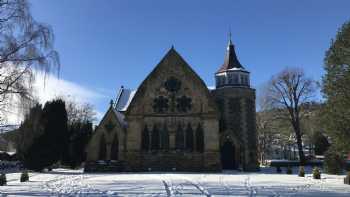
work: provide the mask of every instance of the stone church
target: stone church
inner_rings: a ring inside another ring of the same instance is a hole
[[[85,167],[86,171],[112,170],[117,171],[219,171],[223,169],[239,169],[247,171],[258,171],[255,112],[255,90],[250,87],[249,73],[239,62],[230,38],[223,64],[215,74],[216,89],[209,89],[204,82],[173,47],[172,47],[136,90],[132,90],[121,87],[116,99],[111,101],[109,108],[97,127],[87,148],[87,159]]]

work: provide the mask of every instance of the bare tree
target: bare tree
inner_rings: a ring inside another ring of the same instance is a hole
[[[284,119],[277,116],[278,110],[265,108],[260,108],[260,110],[257,114],[256,120],[257,124],[258,144],[260,160],[264,165],[267,159],[274,159],[275,157],[279,157],[282,155],[277,155],[277,153],[283,153],[283,158],[287,158],[290,152],[291,144],[295,144],[295,140],[291,137],[294,132],[291,131],[291,127],[288,121]],[[279,151],[276,152],[277,147]]]
[[[0,0],[0,112],[12,109],[8,109],[9,104],[14,97],[20,98],[17,100],[30,99],[31,97],[31,86],[33,79],[33,71],[44,71],[46,74],[54,69],[59,71],[59,59],[58,54],[53,48],[53,34],[51,28],[47,25],[39,23],[32,18],[27,0]],[[0,120],[4,117],[0,115]]]
[[[303,150],[302,136],[303,134],[301,130],[301,120],[304,116],[304,112],[301,108],[301,104],[308,102],[315,92],[316,88],[314,81],[306,77],[302,69],[296,68],[286,68],[281,72],[277,75],[273,76],[269,83],[266,100],[272,108],[276,109],[280,118],[286,118],[290,123],[295,134],[296,141],[297,143],[300,162],[301,166],[305,164],[305,156]]]
[[[256,116],[258,139],[258,147],[260,159],[261,163],[265,164],[266,159],[268,154],[270,153],[271,147],[272,144],[275,137],[274,129],[272,128],[271,123],[271,118],[269,113],[260,111],[262,112],[257,112],[257,118]]]
[[[94,122],[96,119],[96,113],[92,104],[88,103],[79,103],[73,99],[69,99],[63,96],[60,96],[61,99],[65,101],[66,105],[66,109],[68,118],[68,123],[71,124],[79,122],[83,123],[88,122]]]

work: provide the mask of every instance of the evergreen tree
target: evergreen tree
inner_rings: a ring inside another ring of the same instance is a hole
[[[41,122],[42,114],[43,108],[42,110],[42,105],[38,104],[35,105],[35,106],[31,108],[28,114],[23,122],[20,126],[18,131],[18,135],[16,137],[16,144],[17,152],[20,158],[23,159],[25,153],[28,149],[33,143],[35,138],[36,138],[42,134],[42,127]]]
[[[350,79],[350,21],[342,26],[338,32],[335,39],[326,53],[325,62],[325,69],[326,73],[323,79],[323,91],[326,102],[326,106],[324,114],[325,122],[327,122],[328,131],[334,146],[339,151],[346,153],[350,151]]]
[[[47,137],[47,141],[51,143],[48,147],[51,153],[51,157],[53,162],[57,162],[59,160],[65,159],[65,157],[68,152],[68,144],[69,136],[67,126],[67,113],[65,107],[65,102],[59,99],[51,102],[46,103],[43,111],[43,115],[44,133]]]
[[[341,154],[332,148],[328,149],[325,154],[324,166],[325,172],[331,174],[341,174],[343,171],[344,163],[345,165],[344,160]]]
[[[327,151],[330,145],[326,136],[325,136],[320,132],[315,132],[313,136],[314,150],[316,155],[324,155],[326,151]]]
[[[41,170],[52,165],[57,162],[65,159],[68,152],[68,144],[69,136],[67,128],[67,115],[64,101],[58,99],[45,104],[42,115],[41,120],[43,131],[42,135],[41,135],[34,140],[34,142],[25,155],[25,165],[30,169],[37,170]]]
[[[85,149],[93,132],[92,123],[88,121],[86,122],[75,122],[70,125],[69,134],[70,134],[69,147],[69,157],[67,163],[71,168],[75,168],[79,166],[84,160],[85,162],[86,156]]]

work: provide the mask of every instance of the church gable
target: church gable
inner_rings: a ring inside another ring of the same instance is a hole
[[[96,129],[89,143],[87,148],[88,154],[88,160],[102,160],[118,158],[118,151],[112,151],[112,149],[118,149],[122,148],[122,146],[126,124],[123,120],[123,115],[118,112],[111,106],[106,113],[102,119],[100,123]],[[116,144],[117,148],[112,146]]]
[[[113,104],[108,110],[100,122],[100,123],[97,128],[97,129],[101,129],[107,132],[111,131],[115,129],[121,130],[125,128],[126,126],[126,122],[122,119],[124,118],[122,114],[121,113],[116,111],[113,107]]]
[[[146,78],[139,87],[127,110],[126,115],[149,114],[149,115],[156,114],[198,114],[202,113],[206,114],[211,113],[216,113],[216,109],[208,89],[205,84],[178,53],[172,48],[154,69]]]

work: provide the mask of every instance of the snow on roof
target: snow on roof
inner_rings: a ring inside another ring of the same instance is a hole
[[[117,98],[115,103],[115,109],[120,112],[122,112],[126,111],[130,103],[136,92],[136,90],[128,89],[121,87],[121,90],[120,90]]]
[[[214,86],[207,86],[207,87],[209,91],[214,90],[217,88]]]
[[[243,68],[238,68],[234,67],[234,68],[227,69],[227,70],[232,71],[243,71],[247,72],[247,70]]]

